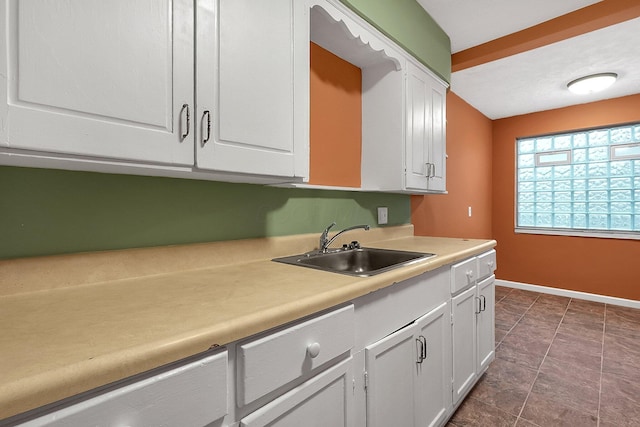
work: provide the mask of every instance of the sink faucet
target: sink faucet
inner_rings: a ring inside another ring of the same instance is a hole
[[[360,229],[369,230],[371,226],[367,225],[358,225],[349,227],[344,229],[337,233],[330,239],[328,239],[329,230],[337,224],[333,221],[322,233],[320,237],[319,244],[319,253],[326,253],[328,250],[328,248],[335,239],[342,234],[348,231],[356,229]]]

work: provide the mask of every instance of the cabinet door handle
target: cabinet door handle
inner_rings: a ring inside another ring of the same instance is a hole
[[[480,314],[482,311],[482,301],[480,297],[475,297],[478,303],[477,311],[475,311],[475,314]]]
[[[182,107],[182,111],[186,111],[186,129],[184,134],[182,134],[182,140],[186,139],[186,138],[190,132],[190,109],[189,105],[185,103]]]
[[[484,295],[480,295],[481,300],[482,304],[481,311],[485,311],[486,309],[486,299]]]
[[[206,117],[206,124],[207,122],[206,129],[206,138],[203,138],[202,144],[203,146],[209,141],[211,132],[211,114],[209,110],[205,110],[203,114],[203,119],[205,115]]]
[[[427,344],[426,339],[424,336],[420,335],[416,340],[417,346],[417,359],[416,364],[420,364],[426,359],[427,355]]]
[[[426,169],[425,176],[428,178],[435,177],[435,164],[427,162],[426,164],[425,162]]]

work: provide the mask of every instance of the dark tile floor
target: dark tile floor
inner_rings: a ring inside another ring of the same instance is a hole
[[[581,427],[609,427],[640,426],[640,310],[612,305],[496,286],[496,358],[448,423],[446,427],[483,426],[554,427],[558,426]]]

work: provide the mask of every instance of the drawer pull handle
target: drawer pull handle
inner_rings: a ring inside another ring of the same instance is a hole
[[[316,342],[313,343],[308,345],[307,348],[307,352],[311,358],[315,358],[319,355],[320,351],[320,344]]]
[[[472,270],[468,270],[466,273],[467,277],[470,279],[472,279],[474,275]]]

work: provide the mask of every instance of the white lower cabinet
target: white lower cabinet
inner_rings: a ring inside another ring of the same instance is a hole
[[[495,269],[495,250],[474,257],[452,266],[451,287],[453,294],[451,308],[453,375],[452,385],[453,405],[457,405],[466,395],[481,375],[488,367],[495,357],[495,277],[492,273]]]
[[[279,329],[236,343],[235,350],[236,394],[235,399],[237,414],[241,426],[353,426],[353,387],[352,358],[350,352],[354,345],[354,305],[347,305]]]
[[[354,308],[352,304],[348,306],[323,314],[261,337],[242,342],[237,345],[236,365],[237,379],[237,392],[236,397],[238,406],[244,406],[295,380],[313,375],[321,368],[340,356],[348,353],[354,345],[354,331],[353,324]]]
[[[223,427],[227,411],[227,383],[228,363],[227,350],[157,374],[145,379],[109,391],[24,423],[21,427],[121,427],[173,426],[190,427]]]
[[[445,302],[421,318],[366,348],[367,426],[371,427],[400,426],[439,426],[446,420],[451,403],[448,385],[450,381],[449,310],[449,303]]]
[[[447,419],[451,405],[451,397],[448,386],[450,382],[451,374],[450,339],[450,305],[448,301],[429,313],[417,323],[419,331],[420,349],[424,348],[424,353],[418,366],[418,380],[416,384],[417,404],[417,411],[416,426],[439,426]]]
[[[476,288],[474,286],[452,298],[452,344],[453,366],[453,400],[454,404],[458,403],[466,394],[470,390],[476,379],[476,360],[477,356],[476,323],[476,307],[477,309]]]
[[[353,380],[352,359],[348,358],[337,365],[327,370],[307,381],[242,419],[239,425],[245,427],[261,427],[265,426],[282,427],[323,427],[327,426],[336,427],[347,427],[353,425]]]
[[[480,312],[477,317],[478,350],[477,358],[478,366],[477,368],[478,372],[483,372],[495,357],[495,279],[494,272],[496,268],[496,251],[492,250],[477,256],[478,264],[478,276],[477,293],[481,303]]]
[[[480,306],[478,310],[477,321],[477,372],[482,373],[488,366],[495,357],[495,275],[478,282],[477,291]]]

